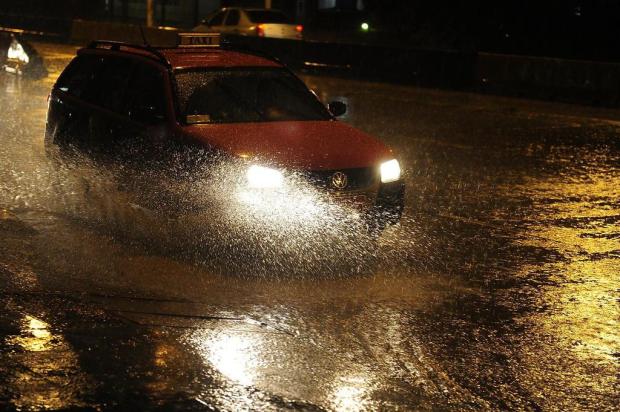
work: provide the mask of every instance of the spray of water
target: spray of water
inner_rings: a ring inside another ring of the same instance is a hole
[[[15,175],[11,185],[14,196],[10,201],[15,209],[37,209],[56,216],[112,233],[118,237],[147,243],[150,249],[193,259],[217,271],[256,276],[276,275],[285,276],[358,273],[370,271],[377,259],[378,246],[376,236],[368,231],[367,222],[359,205],[346,199],[338,199],[311,184],[301,175],[288,173],[283,187],[276,189],[250,189],[245,178],[249,162],[229,159],[212,159],[194,162],[190,169],[182,155],[164,165],[161,161],[129,166],[121,160],[106,162],[74,152],[69,156],[51,152],[45,165],[45,172],[41,169],[27,180]]]

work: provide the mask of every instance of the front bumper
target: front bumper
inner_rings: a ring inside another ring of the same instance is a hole
[[[383,229],[400,221],[403,212],[405,184],[403,179],[388,183],[381,183],[379,177],[373,169],[361,170],[349,174],[349,190],[336,190],[328,186],[327,179],[332,176],[333,172],[310,173],[287,178],[287,183],[282,189],[253,189],[243,188],[238,191],[236,198],[243,205],[242,210],[249,210],[254,217],[260,216],[262,221],[289,225],[295,222],[303,222],[303,227],[313,223],[330,225],[347,222],[351,219],[363,224],[373,231]]]

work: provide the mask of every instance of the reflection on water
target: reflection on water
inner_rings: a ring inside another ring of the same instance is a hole
[[[531,182],[530,189],[541,194],[546,198],[557,199],[544,209],[544,215],[540,218],[545,224],[535,225],[530,229],[536,237],[530,236],[528,242],[535,246],[558,250],[570,260],[562,264],[550,263],[547,269],[558,280],[559,286],[547,288],[541,298],[552,308],[551,317],[545,320],[545,327],[551,329],[555,335],[560,335],[569,342],[580,342],[572,346],[575,353],[588,352],[590,356],[601,357],[613,362],[613,354],[620,346],[620,338],[618,334],[620,314],[616,299],[620,285],[620,268],[616,255],[620,249],[620,209],[617,201],[620,197],[620,172],[615,173],[607,173],[588,173],[567,182]]]
[[[21,93],[22,87],[22,77],[20,76],[5,74],[0,74],[5,77],[4,84],[4,92],[8,95],[13,95]]]
[[[28,315],[27,314],[22,322],[22,335],[15,337],[10,340],[10,343],[16,344],[20,346],[26,351],[37,352],[49,350],[52,348],[52,336],[48,324],[38,319]]]
[[[17,410],[53,410],[84,406],[83,402],[80,397],[84,385],[88,380],[80,370],[77,356],[62,335],[55,332],[47,322],[26,313],[21,320],[20,335],[7,337],[5,344],[19,349],[8,356],[8,361],[13,367],[13,373],[10,377],[4,389],[20,395],[12,400]]]
[[[558,252],[564,259],[522,267],[525,277],[545,273],[548,279],[540,290],[538,306],[546,309],[530,316],[532,331],[537,336],[546,337],[546,345],[541,347],[539,342],[533,343],[523,349],[523,357],[528,360],[529,367],[528,381],[543,386],[547,380],[554,381],[560,391],[576,393],[607,393],[614,384],[620,346],[620,308],[618,304],[620,297],[620,229],[618,225],[620,221],[620,170],[612,165],[620,161],[617,155],[592,151],[574,156],[564,153],[559,159],[549,158],[549,163],[561,163],[562,175],[544,179],[531,179],[519,190],[528,193],[535,202],[536,212],[522,242],[530,246]],[[543,375],[539,369],[541,350],[552,365]],[[581,158],[569,165],[563,159]],[[557,407],[565,400],[554,399]]]
[[[332,397],[332,401],[334,409],[340,411],[345,411],[356,412],[368,409],[370,401],[368,377],[364,376],[347,376],[337,380],[334,385],[334,391]]]
[[[215,369],[223,379],[218,385],[226,388],[231,383],[291,399],[300,399],[330,410],[343,411],[377,410],[378,405],[388,409],[406,406],[409,410],[420,407],[428,395],[442,405],[446,403],[445,386],[428,361],[422,362],[423,354],[411,325],[402,311],[386,305],[354,303],[343,298],[342,302],[331,301],[320,309],[302,304],[256,308],[268,326],[247,325],[227,322],[209,323],[208,329],[191,331],[186,336],[186,344],[204,360],[204,370]],[[247,393],[231,391],[226,400],[241,403],[247,402]],[[280,328],[299,332],[293,335],[281,332],[270,325],[276,319],[281,319]],[[468,395],[454,387],[452,394],[458,399],[468,399]],[[422,386],[425,391],[424,397],[419,393]]]
[[[260,366],[262,357],[260,335],[255,333],[249,333],[232,329],[225,329],[217,331],[204,331],[198,332],[191,337],[190,340],[206,361],[213,366],[222,374],[229,379],[242,385],[248,386],[254,383],[257,372],[257,368]]]
[[[209,339],[206,343],[208,359],[220,372],[229,378],[243,385],[251,385],[253,381],[255,370],[258,364],[258,353],[256,337],[244,336],[236,336],[232,334],[219,334]]]

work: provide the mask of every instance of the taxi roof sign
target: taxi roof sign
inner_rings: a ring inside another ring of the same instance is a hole
[[[220,33],[195,33],[178,33],[178,47],[220,47]]]

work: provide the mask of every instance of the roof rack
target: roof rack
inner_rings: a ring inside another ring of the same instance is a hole
[[[87,48],[94,49],[101,48],[105,48],[114,51],[121,51],[121,48],[126,49],[131,49],[143,51],[151,54],[151,57],[160,62],[168,66],[170,65],[168,60],[160,51],[156,49],[151,46],[145,45],[139,45],[131,44],[123,42],[116,41],[100,40],[95,40],[88,44]]]

